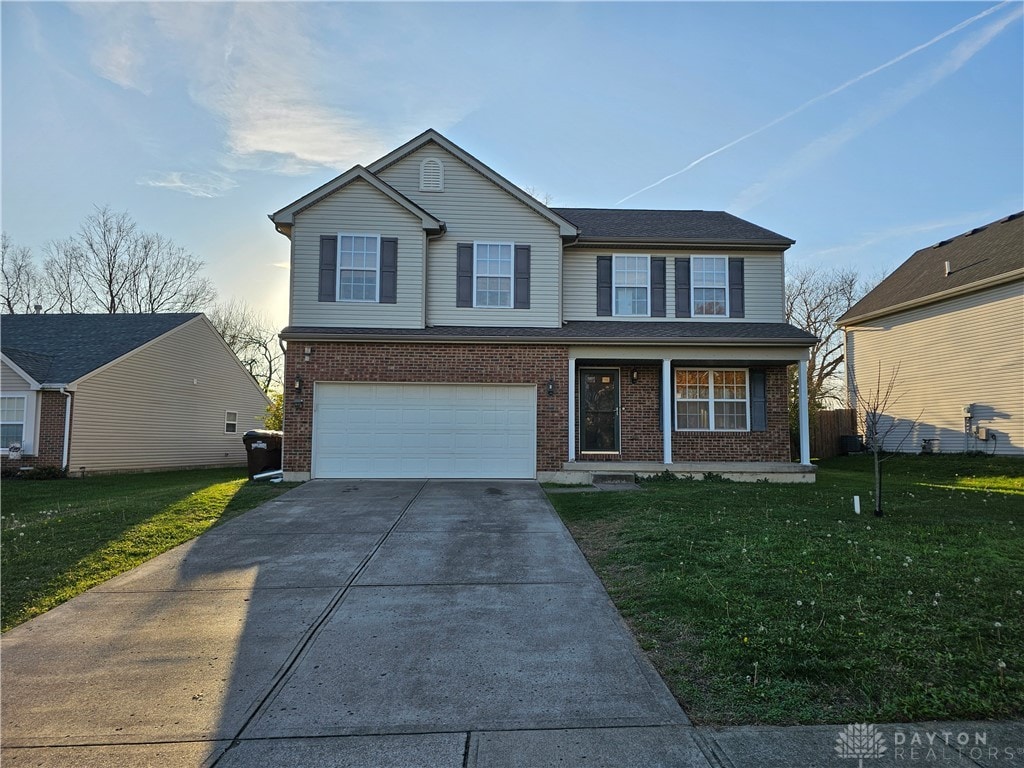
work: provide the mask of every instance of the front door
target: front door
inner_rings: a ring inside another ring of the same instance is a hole
[[[618,453],[620,444],[620,411],[619,371],[615,369],[585,369],[580,371],[580,403],[581,453]]]

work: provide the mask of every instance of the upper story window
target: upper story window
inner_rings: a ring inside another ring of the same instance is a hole
[[[476,242],[474,246],[474,307],[513,308],[513,256],[514,246],[510,243],[486,243]]]
[[[444,170],[442,162],[435,158],[427,158],[422,161],[420,165],[420,191],[431,192],[444,192]]]
[[[613,255],[613,314],[617,316],[650,316],[650,257],[646,255]]]
[[[380,237],[376,235],[365,235],[340,233],[338,239],[338,297],[340,301],[375,302],[379,301]]]
[[[724,257],[695,257],[691,259],[692,276],[693,316],[727,316],[728,272],[728,259]]]
[[[675,374],[676,428],[680,431],[747,431],[749,422],[749,400],[748,371],[741,369],[676,369]]]
[[[26,413],[26,396],[2,396],[0,400],[0,449],[6,452],[12,443],[17,443],[24,448]]]

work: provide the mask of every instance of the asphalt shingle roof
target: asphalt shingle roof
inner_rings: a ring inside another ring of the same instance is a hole
[[[282,331],[283,337],[334,336],[341,338],[377,338],[421,340],[464,339],[503,341],[599,342],[604,343],[629,342],[677,344],[724,343],[763,343],[808,346],[817,340],[814,336],[794,326],[783,323],[688,322],[573,321],[554,328],[436,326],[423,329],[340,328],[327,327],[291,326]]]
[[[1024,212],[1019,212],[1005,218],[920,250],[915,253],[836,321],[841,324],[863,317],[883,313],[890,308],[959,289],[1024,268]],[[946,275],[944,264],[949,261],[950,273]]]
[[[717,242],[792,245],[794,240],[722,211],[573,208],[550,208],[556,213],[574,224],[581,230],[580,242],[615,240],[682,243]]]
[[[166,314],[50,314],[3,315],[0,319],[0,346],[6,355],[40,383],[70,383],[196,317],[199,313],[170,313]]]

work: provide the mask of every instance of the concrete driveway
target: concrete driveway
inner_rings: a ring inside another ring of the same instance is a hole
[[[600,584],[536,483],[501,481],[312,481],[7,633],[2,640],[4,765],[140,766],[246,765],[429,766],[708,765],[680,708],[636,646]]]

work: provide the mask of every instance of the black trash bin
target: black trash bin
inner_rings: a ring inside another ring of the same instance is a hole
[[[251,480],[255,475],[265,472],[282,469],[282,446],[283,432],[272,430],[250,430],[243,435],[243,442],[246,448],[248,463],[248,476]]]

